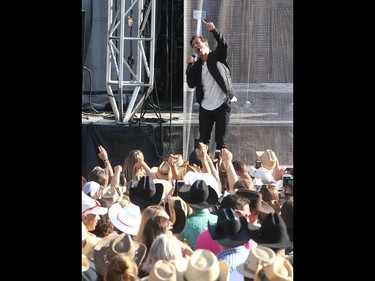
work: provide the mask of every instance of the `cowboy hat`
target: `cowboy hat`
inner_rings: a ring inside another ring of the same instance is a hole
[[[159,166],[155,166],[150,169],[152,173],[156,174],[155,175],[158,179],[171,180],[172,178],[172,172],[171,167],[166,161],[162,161]]]
[[[194,251],[190,258],[185,271],[183,277],[185,281],[229,281],[229,274],[230,268],[228,262],[224,260],[218,260],[216,256],[209,250],[203,249],[199,249]]]
[[[121,231],[128,234],[133,235],[137,235],[140,226],[141,220],[141,212],[139,206],[132,203],[129,203],[123,207],[118,203],[114,203],[109,209],[108,215],[110,220],[115,227]]]
[[[250,208],[251,210],[255,210],[259,212],[267,214],[270,213],[274,213],[275,211],[271,206],[264,201],[262,199],[262,195],[260,192],[246,189],[238,189],[235,193],[250,200]]]
[[[262,166],[268,170],[273,170],[274,168],[278,168],[279,165],[278,160],[275,154],[271,149],[268,149],[264,151],[256,151],[257,156],[259,157],[262,163]]]
[[[178,191],[178,196],[182,198],[185,202],[194,207],[198,209],[202,209],[211,207],[217,203],[219,197],[217,192],[212,186],[207,184],[204,179],[198,179],[193,182],[192,185],[188,184],[184,184]]]
[[[257,245],[250,249],[249,255],[244,263],[240,264],[236,267],[239,272],[245,277],[252,279],[253,279],[256,274],[261,268],[270,264],[274,262],[276,258],[276,254],[275,253],[271,248],[263,246]]]
[[[126,233],[122,233],[117,237],[115,238],[111,244],[111,245],[107,250],[107,257],[110,261],[115,256],[121,253],[125,253],[132,258],[135,263],[139,266],[142,262],[145,256],[147,249],[147,248],[144,244],[134,241],[132,237]]]
[[[141,280],[144,281],[148,280],[149,281],[176,281],[177,279],[176,273],[176,269],[174,265],[171,261],[163,260],[158,260],[154,265],[151,270],[148,276],[142,278]]]
[[[163,188],[163,193],[160,201],[167,200],[173,195],[174,187],[170,181],[161,179],[153,179],[153,182],[156,184],[162,184]]]
[[[106,201],[108,205],[108,202],[110,206],[117,202],[121,198],[117,191],[116,191],[115,187],[108,185],[110,186],[105,187],[102,192],[102,199]]]
[[[183,179],[185,176],[189,171],[195,173],[200,173],[202,172],[200,168],[200,167],[195,164],[190,165],[188,161],[185,161],[182,166],[178,167],[178,175],[177,179]]]
[[[164,191],[164,187],[162,183],[155,183],[150,176],[143,176],[136,185],[131,185],[129,189],[129,193],[130,201],[134,204],[140,207],[141,211],[151,205],[158,205],[163,197],[162,198]]]
[[[131,236],[125,233],[120,234],[112,233],[102,238],[102,240],[97,243],[94,249],[94,263],[96,268],[102,276],[105,276],[108,266],[110,262],[116,254],[122,253],[127,255],[135,261],[138,266],[141,264],[145,256],[147,250],[146,246],[142,243],[134,241]]]
[[[182,232],[185,227],[188,214],[188,206],[185,201],[183,201],[180,197],[176,196],[172,196],[169,200],[165,202],[165,206],[164,207],[170,218],[170,220],[173,225],[173,229],[172,230],[173,234],[178,234]]]
[[[197,180],[203,180],[207,183],[206,184],[210,186],[217,192],[219,198],[222,194],[221,193],[221,186],[220,181],[217,181],[215,177],[210,173],[206,173],[196,172],[188,171],[183,178],[185,184],[190,184],[190,185],[196,181]]]
[[[249,225],[249,229],[251,233],[251,239],[259,244],[267,247],[279,249],[282,248],[292,247],[294,245],[291,241],[287,232],[287,228],[285,223],[281,216],[276,213],[268,213],[262,222],[260,227],[250,224]]]
[[[268,280],[271,281],[293,281],[293,267],[289,261],[286,258],[282,257],[277,257],[275,261],[269,265],[265,266],[260,270],[258,272],[255,276],[254,281]]]
[[[101,207],[100,203],[82,192],[82,215],[86,215],[90,214],[97,215],[103,215],[107,213],[109,208]]]
[[[186,258],[181,257],[170,261],[163,260],[159,260],[155,263],[148,276],[141,278],[141,281],[184,281],[183,275],[186,270],[188,262]]]
[[[250,239],[250,233],[248,230],[248,222],[243,218],[239,218],[232,208],[225,208],[217,211],[217,217],[218,215],[217,223],[211,224],[208,220],[208,230],[212,239],[218,244],[225,247],[229,248],[233,248],[246,244]]]
[[[90,197],[94,197],[94,196],[99,189],[100,189],[100,184],[98,182],[92,181],[90,181],[85,183],[83,188],[83,192],[87,195],[89,194]]]

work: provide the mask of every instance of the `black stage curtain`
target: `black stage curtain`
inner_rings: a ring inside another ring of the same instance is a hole
[[[162,127],[158,125],[135,126],[109,125],[82,124],[82,176],[87,177],[89,172],[97,165],[104,167],[104,163],[98,158],[98,146],[101,145],[105,148],[112,166],[123,165],[126,156],[132,149],[140,149],[145,156],[145,160],[150,167],[157,166],[164,160],[167,159],[170,153],[182,153],[183,147],[183,130],[182,126],[174,126]]]

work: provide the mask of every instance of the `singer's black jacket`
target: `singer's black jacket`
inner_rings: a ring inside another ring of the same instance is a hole
[[[230,105],[230,100],[235,94],[232,84],[231,71],[227,62],[227,49],[228,45],[224,38],[216,28],[211,31],[218,44],[215,50],[210,52],[208,56],[207,62],[207,66],[209,71],[215,80],[223,91],[227,96],[226,102]],[[203,88],[201,81],[202,65],[203,61],[200,57],[194,64],[189,64],[186,71],[188,87],[192,88],[196,87],[196,99],[200,105],[204,95]]]

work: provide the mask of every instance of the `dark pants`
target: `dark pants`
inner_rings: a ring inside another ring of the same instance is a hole
[[[226,143],[228,128],[230,117],[231,108],[228,104],[224,102],[220,107],[212,111],[206,110],[200,106],[199,111],[199,128],[200,138],[204,144],[210,145],[209,143],[214,123],[215,125],[215,135],[216,149],[227,148]]]

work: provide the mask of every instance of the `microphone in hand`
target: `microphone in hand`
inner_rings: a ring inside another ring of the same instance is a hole
[[[192,65],[194,64],[195,60],[195,55],[192,55],[189,57],[188,64],[185,74],[187,74]],[[190,61],[194,60],[193,61],[193,62]]]

